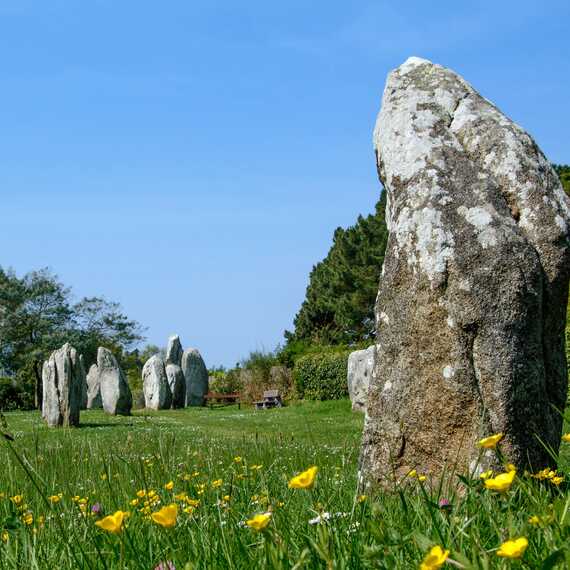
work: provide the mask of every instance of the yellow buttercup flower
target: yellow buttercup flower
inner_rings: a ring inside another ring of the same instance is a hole
[[[16,495],[12,497],[11,496],[11,501],[16,505],[20,505],[23,501],[23,495]]]
[[[424,475],[419,475],[418,478],[419,481],[421,482],[425,481],[427,477]]]
[[[9,539],[9,535],[7,531],[3,531],[1,535],[2,542],[7,543]]]
[[[131,506],[137,506],[139,504],[140,500],[139,498],[135,498],[130,501]]]
[[[56,494],[58,495],[53,495],[48,497],[48,500],[53,504],[59,503],[62,497],[62,494]]]
[[[289,481],[288,487],[294,489],[310,489],[313,487],[318,469],[319,468],[315,466],[313,466],[308,469],[300,473],[294,477]]]
[[[450,550],[444,550],[438,545],[435,546],[433,546],[420,565],[419,570],[436,570],[442,567],[449,555]]]
[[[516,475],[516,471],[511,471],[504,473],[500,474],[493,478],[490,478],[484,481],[484,484],[487,489],[494,490],[500,492],[504,492],[510,489],[511,486]]]
[[[271,519],[271,512],[267,512],[262,514],[258,514],[253,517],[245,522],[247,526],[258,532],[264,530],[268,525]]]
[[[223,480],[222,479],[218,479],[212,482],[212,488],[218,488],[222,486],[223,482]]]
[[[200,503],[200,501],[198,500],[187,497],[186,496],[185,502],[190,506],[194,507],[198,507]]]
[[[236,463],[240,463],[242,462],[242,458],[241,456],[237,456],[233,458],[233,461]]]
[[[140,490],[135,494],[140,498],[144,498],[146,495],[146,491],[144,490]]]
[[[368,496],[364,494],[357,496],[357,501],[358,503],[362,503],[362,502],[366,501],[367,497]]]
[[[32,513],[27,513],[22,517],[22,521],[28,526],[33,524],[34,518]]]
[[[173,489],[174,485],[173,481],[170,481],[164,485],[164,488],[169,491]]]
[[[530,524],[537,525],[539,524],[541,519],[536,515],[532,515],[534,516],[529,517],[528,521]]]
[[[497,556],[513,559],[522,557],[524,553],[528,546],[528,540],[524,537],[504,542],[496,552]]]
[[[128,513],[121,511],[117,511],[112,515],[110,515],[100,520],[95,522],[95,525],[102,529],[106,531],[114,534],[118,534],[122,531],[123,525],[124,520]]]
[[[483,481],[484,480],[488,479],[493,476],[493,472],[492,470],[488,470],[480,474],[480,477]]]
[[[178,511],[178,507],[176,504],[172,504],[164,507],[151,515],[153,521],[161,526],[165,528],[173,528],[176,524]]]
[[[417,473],[416,469],[412,469],[407,475],[408,477],[413,478],[417,477]]]
[[[531,476],[536,479],[541,480],[548,480],[555,485],[559,485],[564,481],[564,477],[557,475],[557,470],[553,470],[546,468]]]
[[[562,440],[565,442],[570,442],[570,433],[565,433],[567,434],[562,435]]]
[[[503,439],[504,435],[503,433],[500,433],[481,439],[478,443],[479,446],[485,449],[492,449],[496,448],[497,444]]]

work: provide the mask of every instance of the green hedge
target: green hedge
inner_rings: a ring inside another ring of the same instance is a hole
[[[348,357],[351,351],[337,353],[311,354],[301,357],[296,363],[293,371],[293,375],[299,398],[313,400],[333,400],[348,397],[347,374]]]

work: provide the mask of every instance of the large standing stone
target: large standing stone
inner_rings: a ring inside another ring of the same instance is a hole
[[[97,363],[94,363],[90,368],[86,378],[87,388],[87,409],[99,409],[103,407],[100,386],[100,380]]]
[[[82,396],[82,387],[85,380],[85,373],[78,353],[70,344],[66,343],[59,349],[53,352],[48,360],[44,362],[42,373],[43,394],[42,415],[49,427],[64,426],[79,426],[79,421]]]
[[[173,364],[181,366],[181,363],[183,352],[182,346],[178,335],[173,335],[169,337],[167,348],[165,360],[166,364]]]
[[[348,360],[348,369],[347,376],[348,390],[352,405],[352,411],[358,411],[365,412],[367,403],[369,385],[373,370],[375,353],[375,346],[373,345],[364,350],[355,351],[350,354]]]
[[[200,406],[204,405],[204,398],[208,391],[208,385],[209,377],[207,368],[199,351],[193,347],[184,351],[182,358],[182,368],[186,382],[186,406]]]
[[[159,410],[170,408],[172,401],[172,396],[167,377],[163,358],[158,354],[151,357],[145,364],[142,371],[143,383],[143,388],[145,399],[145,407],[150,409]]]
[[[412,58],[389,75],[374,135],[379,175],[387,192],[386,220],[390,232],[376,307],[378,349],[369,394],[361,460],[361,474],[366,482],[383,481],[421,467],[438,476],[446,466],[462,471],[475,465],[478,438],[500,432],[505,434],[503,448],[510,461],[520,468],[538,469],[553,462],[546,448],[559,449],[567,383],[563,336],[568,290],[570,204],[553,169],[532,138],[452,71],[425,60]]]
[[[106,413],[114,415],[130,415],[132,407],[132,394],[125,376],[111,351],[103,347],[99,347],[97,357],[97,370],[99,377],[100,390],[103,408]]]

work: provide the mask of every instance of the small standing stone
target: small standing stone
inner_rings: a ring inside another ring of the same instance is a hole
[[[172,399],[172,393],[170,389],[166,373],[164,359],[158,354],[151,357],[145,364],[142,371],[143,383],[143,388],[145,399],[145,407],[149,409],[159,410],[171,408]]]
[[[186,406],[200,406],[204,405],[204,398],[208,391],[208,387],[209,377],[207,368],[199,351],[193,347],[184,351],[182,358],[182,368],[186,382]]]
[[[110,350],[99,346],[97,358],[97,369],[99,377],[100,390],[103,408],[107,413],[114,415],[130,415],[132,407],[132,395],[127,381],[116,359]]]
[[[78,353],[68,342],[59,349],[53,352],[48,360],[44,362],[42,373],[43,395],[42,415],[49,427],[68,426],[79,426],[82,391],[82,386],[85,381],[85,373]]]
[[[170,390],[172,394],[172,408],[176,409],[185,407],[186,393],[186,384],[184,375],[182,369],[179,365],[171,363],[166,364],[166,373]]]
[[[352,411],[366,412],[366,407],[368,395],[368,389],[373,370],[375,353],[375,346],[373,345],[364,350],[355,351],[350,354],[348,360],[348,368],[347,379],[349,395],[352,403]]]
[[[82,353],[79,357],[79,362],[81,370],[81,375],[83,379],[81,389],[81,409],[83,410],[87,409],[88,397],[88,390],[85,369],[84,359]]]
[[[100,388],[100,381],[97,364],[95,362],[90,368],[86,378],[87,388],[87,409],[99,409],[103,407]]]
[[[168,366],[168,364],[173,364],[181,366],[181,363],[183,352],[182,346],[178,335],[173,335],[169,337],[166,353],[165,362]]]

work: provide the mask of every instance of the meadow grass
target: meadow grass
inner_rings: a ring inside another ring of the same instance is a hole
[[[81,412],[81,428],[47,430],[37,413],[11,413],[5,415],[13,441],[5,440],[0,449],[0,569],[145,568],[207,569],[216,568],[371,568],[394,569],[418,568],[430,548],[437,544],[450,551],[446,566],[477,569],[514,568],[570,568],[570,491],[565,480],[556,485],[551,480],[539,481],[520,473],[509,490],[501,494],[484,488],[483,480],[453,478],[435,487],[412,476],[373,498],[357,495],[357,467],[363,417],[350,411],[349,401],[309,402],[276,410],[257,412],[250,409],[191,409],[150,413],[139,410],[130,417],[109,417],[98,411]],[[500,558],[496,552],[503,541],[525,536],[530,544],[520,560]],[[291,477],[314,464],[319,468],[313,489],[288,489]],[[99,528],[95,523],[119,510],[130,513],[117,535]],[[157,524],[150,516],[169,504],[178,504],[176,523],[171,529]],[[246,526],[255,514],[272,513],[266,528],[258,531]],[[559,470],[566,471],[569,464],[565,443]]]

